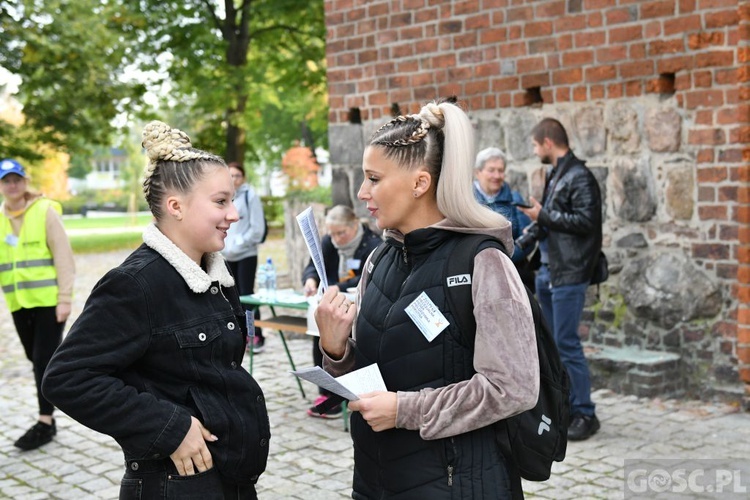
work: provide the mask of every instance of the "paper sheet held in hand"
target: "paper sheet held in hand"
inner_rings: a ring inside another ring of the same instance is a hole
[[[335,378],[326,372],[321,368],[316,366],[298,370],[291,372],[296,376],[328,390],[349,400],[354,401],[359,399],[358,395],[376,391],[385,391],[387,390],[377,364],[372,364],[368,366]]]
[[[320,238],[317,226],[313,214],[312,207],[309,207],[295,217],[297,221],[303,236],[318,276],[327,276],[324,261],[322,254],[322,250]],[[327,280],[321,280],[320,285],[323,291],[327,290]]]

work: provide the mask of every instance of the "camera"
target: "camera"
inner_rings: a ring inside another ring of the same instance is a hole
[[[515,245],[519,247],[522,251],[532,246],[539,240],[540,232],[540,228],[535,220],[525,228],[524,233],[515,240]]]

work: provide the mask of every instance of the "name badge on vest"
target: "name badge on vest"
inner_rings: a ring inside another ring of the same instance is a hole
[[[9,245],[14,247],[18,245],[19,237],[13,234],[8,234],[5,238],[5,242]]]
[[[422,333],[429,343],[440,334],[450,324],[434,303],[430,299],[424,291],[408,306],[405,311]]]
[[[359,269],[361,265],[361,259],[357,259],[351,258],[352,259],[347,259],[346,264],[346,268],[350,270],[355,270],[355,271]]]

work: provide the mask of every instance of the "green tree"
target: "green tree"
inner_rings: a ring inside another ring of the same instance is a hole
[[[107,144],[114,128],[111,122],[131,102],[138,101],[147,89],[141,82],[126,81],[125,74],[135,61],[137,53],[134,49],[137,38],[135,18],[127,18],[115,2],[106,2],[99,0],[15,0],[0,0],[0,65],[22,78],[19,96],[25,118],[24,128],[33,130],[37,140],[55,146],[72,153],[85,149],[91,144]]]
[[[92,166],[90,162],[90,156],[85,154],[76,154],[70,158],[70,164],[67,172],[69,177],[79,179],[84,179],[92,170]]]
[[[34,162],[39,161],[44,157],[39,152],[38,147],[39,141],[33,130],[27,129],[23,129],[6,121],[0,116],[0,158],[12,158]]]
[[[189,97],[191,110],[199,126],[194,130],[195,142],[203,148],[222,152],[229,161],[266,159],[289,147],[300,135],[300,127],[305,122],[323,146],[327,140],[327,89],[325,75],[325,26],[322,0],[253,0],[214,2],[207,0],[139,0],[138,7],[144,14],[144,22],[152,39],[150,49],[162,57],[154,57],[150,69],[167,71],[178,95]]]
[[[21,95],[28,126],[45,134],[45,139],[72,152],[90,144],[107,144],[111,139],[114,118],[123,114],[132,120],[162,117],[165,109],[171,109],[188,123],[175,125],[185,129],[200,148],[222,153],[229,161],[251,161],[271,158],[300,138],[302,123],[309,128],[318,145],[326,145],[327,111],[325,68],[325,30],[323,0],[15,0],[0,0],[0,64],[22,77]],[[158,89],[166,81],[169,95],[162,95],[161,114],[145,108],[142,98],[148,88]]]
[[[127,155],[127,160],[122,167],[121,173],[121,177],[124,183],[124,189],[128,197],[128,212],[133,213],[137,211],[139,198],[143,196],[142,184],[144,171],[147,161],[140,144],[140,132],[131,130],[123,139],[121,146]]]

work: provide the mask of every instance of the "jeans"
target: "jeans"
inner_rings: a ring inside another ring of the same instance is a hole
[[[215,468],[189,476],[179,476],[170,458],[163,460],[131,460],[126,462],[126,472],[121,482],[119,500],[258,500],[254,484],[239,485],[226,480]]]
[[[536,289],[537,297],[545,318],[553,332],[560,356],[568,372],[570,383],[571,416],[576,415],[592,416],[595,412],[595,406],[591,400],[591,390],[590,373],[578,332],[579,325],[585,301],[586,290],[589,284],[585,283],[552,287],[550,283],[550,277],[547,265],[542,265],[537,274],[536,281]]]

